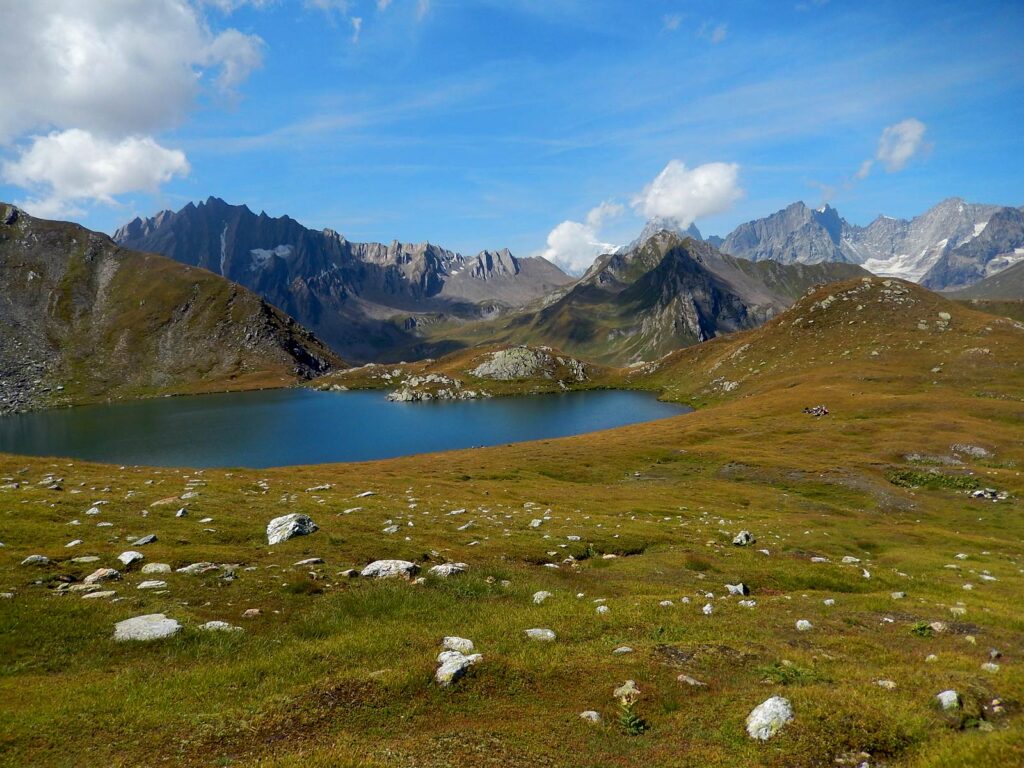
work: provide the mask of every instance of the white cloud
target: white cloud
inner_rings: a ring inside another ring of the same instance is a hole
[[[352,40],[354,44],[358,44],[362,25],[362,17],[352,17],[350,20],[353,29]]]
[[[887,172],[896,172],[902,170],[910,159],[924,147],[925,124],[915,118],[910,118],[885,128],[881,135],[876,153],[876,159],[883,164]]]
[[[671,160],[652,182],[638,195],[633,198],[632,205],[635,210],[646,218],[660,218],[670,220],[685,229],[697,219],[726,211],[745,194],[738,184],[739,165],[732,163],[708,163],[689,170],[680,160]]]
[[[870,159],[866,159],[861,165],[855,175],[855,179],[861,180],[865,179],[870,173],[874,164],[874,160]]]
[[[674,31],[678,29],[682,21],[682,14],[667,14],[662,18],[663,30],[668,31]]]
[[[580,274],[590,266],[597,255],[609,252],[616,247],[612,244],[602,242],[598,232],[607,220],[621,214],[623,206],[612,202],[603,202],[588,212],[584,222],[568,220],[564,221],[551,230],[547,237],[547,248],[539,254],[572,274]]]
[[[5,181],[29,190],[36,196],[20,203],[33,214],[45,216],[77,211],[77,205],[84,202],[116,203],[115,195],[138,191],[155,192],[159,186],[174,177],[188,175],[189,165],[183,152],[163,147],[150,137],[130,137],[117,141],[99,138],[84,130],[72,129],[32,138],[31,142],[14,160],[5,162],[2,167],[2,176]]]
[[[391,4],[392,0],[377,0],[377,7],[378,11],[385,11]]]
[[[431,5],[430,0],[417,0],[416,13],[416,17],[418,21],[422,21],[430,11]]]
[[[76,128],[108,136],[123,136],[162,130],[183,120],[206,79],[211,79],[220,90],[234,89],[261,63],[262,45],[260,38],[230,29],[215,35],[194,6],[182,0],[37,0],[19,4],[17,10],[1,10],[4,43],[0,49],[0,146],[29,131]]]

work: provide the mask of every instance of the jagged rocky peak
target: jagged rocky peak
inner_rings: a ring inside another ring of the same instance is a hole
[[[642,245],[653,236],[663,231],[674,233],[678,235],[691,237],[697,240],[702,240],[703,238],[695,223],[691,223],[688,227],[681,227],[677,221],[661,217],[653,217],[646,222],[644,227],[638,237],[626,246],[618,249],[623,252],[634,249]]]
[[[742,224],[726,237],[722,245],[723,252],[753,261],[772,260],[787,264],[797,263],[812,264],[830,261],[847,262],[856,261],[843,251],[842,234],[845,223],[836,210],[827,204],[817,209],[812,209],[802,202],[796,202],[767,217]]]
[[[470,257],[430,243],[353,242],[333,229],[310,230],[288,216],[275,218],[211,197],[197,205],[190,203],[176,213],[166,211],[151,219],[136,220],[117,231],[116,240],[124,246],[165,255],[176,260],[208,269],[246,286],[314,331],[344,357],[359,362],[379,359],[400,347],[415,347],[419,342],[407,332],[417,324],[408,320],[396,326],[389,318],[416,313],[474,319],[482,312],[525,305],[572,281],[554,265],[541,259],[517,259],[507,250],[487,250]]]

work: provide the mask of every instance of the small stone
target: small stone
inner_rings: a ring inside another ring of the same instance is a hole
[[[686,674],[681,674],[677,676],[677,681],[684,683],[692,687],[707,687],[707,684],[692,677]]]
[[[447,650],[441,652],[436,659],[440,665],[435,673],[435,680],[441,687],[446,687],[452,684],[465,675],[469,668],[482,660],[482,654],[465,655],[459,651]]]
[[[119,622],[115,626],[114,637],[115,641],[147,641],[169,637],[178,633],[181,629],[181,625],[175,620],[167,617],[163,614],[151,614],[132,618]]]
[[[82,596],[82,599],[103,599],[112,597],[116,595],[116,591],[110,590],[103,591],[97,591],[91,592]]]
[[[251,608],[244,611],[242,615],[243,618],[255,618],[261,616],[261,610],[258,608]]]
[[[750,594],[749,587],[743,583],[736,584],[724,584],[730,595],[737,595],[746,596]]]
[[[895,600],[903,599],[907,596],[906,592],[900,591],[891,593],[891,598]]]
[[[99,568],[84,579],[84,583],[88,585],[95,584],[104,581],[121,579],[121,574],[117,570],[110,568]]]
[[[599,724],[602,719],[599,712],[592,710],[588,710],[580,713],[579,718],[591,724]]]
[[[546,628],[532,628],[524,631],[527,637],[534,640],[544,642],[550,642],[556,640],[556,635],[554,631]]]
[[[184,507],[177,510],[175,514],[175,518],[182,518],[188,516],[187,508]]]
[[[752,739],[766,741],[776,734],[781,728],[793,719],[793,713],[790,701],[780,696],[773,696],[754,708],[747,717],[746,724],[747,733]]]
[[[465,563],[455,562],[441,564],[431,567],[428,571],[428,575],[440,578],[447,578],[468,572],[469,566]]]
[[[634,648],[627,646],[621,646],[614,649],[612,653],[615,655],[619,655],[630,654],[634,652]]]
[[[986,662],[981,665],[981,669],[989,673],[995,673],[999,671],[1001,665],[991,662]]]
[[[390,559],[375,561],[366,566],[361,572],[361,577],[378,579],[391,578],[401,578],[410,579],[420,571],[419,566],[409,561]]]
[[[703,614],[708,616],[712,615],[714,609],[711,603],[708,603],[703,606],[702,610]]]
[[[75,539],[65,545],[65,548],[72,548],[80,545],[83,543],[81,539]]]
[[[442,646],[445,650],[458,652],[466,655],[474,653],[475,648],[473,642],[468,639],[455,636],[445,636],[442,641]]]
[[[293,564],[294,567],[302,567],[320,564],[324,563],[323,559],[318,557],[314,557],[298,561]]]
[[[606,605],[599,605],[596,609],[596,613],[600,615],[604,615],[610,613],[610,608]]]
[[[748,530],[741,530],[733,539],[733,544],[737,546],[747,546],[756,542],[755,538]]]
[[[200,625],[199,629],[206,631],[215,631],[238,632],[244,631],[242,627],[235,626],[223,621],[213,620]]]
[[[80,556],[80,557],[71,558],[70,562],[74,564],[87,564],[97,562],[101,559],[97,556]]]
[[[51,562],[49,558],[45,556],[36,554],[37,555],[31,555],[25,558],[20,564],[24,566],[31,565],[36,565],[40,566],[47,565]]]
[[[219,569],[216,564],[208,562],[198,562],[177,569],[176,572],[191,575],[197,575]]]
[[[552,593],[543,590],[537,592],[533,594],[532,599],[534,604],[539,605],[546,601],[548,598],[552,597]]]
[[[170,565],[165,563],[154,563],[156,562],[143,565],[141,569],[141,573],[146,574],[169,573],[173,570]]]
[[[813,630],[813,626],[810,621],[803,619],[796,621],[796,629],[801,632]]]
[[[926,656],[925,661],[927,663],[934,663],[938,662],[939,658],[936,654],[930,654]]]
[[[136,588],[142,590],[155,589],[161,589],[167,587],[167,582],[159,580],[148,580],[140,583]]]
[[[896,689],[897,685],[894,681],[886,679],[875,680],[876,685],[886,690],[892,690]]]
[[[957,691],[950,689],[941,692],[935,696],[942,709],[947,711],[960,708],[960,697]]]
[[[154,534],[148,534],[132,542],[132,546],[142,546],[147,545],[153,543],[157,541],[157,536]]]
[[[270,521],[267,526],[266,532],[269,546],[279,544],[297,536],[309,535],[318,530],[318,527],[308,515],[293,513],[276,518]]]
[[[125,567],[129,567],[134,563],[144,559],[144,555],[142,553],[132,550],[121,553],[117,558]]]

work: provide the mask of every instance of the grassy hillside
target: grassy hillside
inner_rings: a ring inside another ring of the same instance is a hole
[[[119,249],[108,237],[69,223],[38,220],[18,211],[10,223],[0,225],[0,367],[14,374],[4,378],[4,394],[14,406],[73,403],[122,397],[286,385],[327,371],[341,361],[305,329],[246,290],[204,270],[186,267],[162,257]]]
[[[1023,591],[1024,329],[898,281],[873,279],[828,286],[764,326],[682,351],[632,375],[635,382],[705,406],[690,415],[575,438],[360,464],[250,471],[121,468],[18,457],[0,457],[0,647],[0,764],[61,766],[208,765],[253,766],[853,766],[944,768],[1024,764],[1024,626],[1018,605]],[[445,561],[465,562],[469,573],[419,584],[352,579],[343,572],[379,558],[406,558],[426,568]],[[448,634],[471,639],[483,659],[449,689],[432,682],[441,640]],[[150,643],[114,643],[115,621],[162,612],[184,625],[179,636]],[[775,694],[790,700],[795,718],[767,743],[749,739],[743,725],[751,709]],[[270,519],[292,511],[310,514],[320,530],[269,548],[263,530]],[[57,593],[103,564],[125,571],[104,599]],[[218,565],[202,575],[141,573],[114,560],[127,548],[175,568],[203,561]],[[630,678],[640,690],[634,713],[648,728],[624,728],[613,690]],[[953,688],[961,707],[944,712],[933,697]],[[208,632],[198,627],[213,619],[243,627],[243,632]],[[548,644],[526,638],[528,628],[551,628],[558,637]],[[1009,494],[996,502],[969,496],[979,486]],[[51,557],[49,565],[18,565],[32,553]],[[750,596],[729,596],[725,584],[747,584]],[[732,545],[741,529],[757,537],[751,546]],[[142,579],[164,579],[165,589],[139,590]],[[831,412],[819,418],[801,411],[820,403]],[[130,543],[151,532],[158,541],[141,547]],[[600,713],[598,725],[579,718],[586,709]]]

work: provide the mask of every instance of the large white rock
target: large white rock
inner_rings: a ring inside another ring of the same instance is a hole
[[[181,629],[181,625],[175,620],[167,617],[163,614],[151,614],[131,618],[120,622],[115,625],[114,637],[115,641],[147,641],[169,637],[178,633]]]
[[[145,574],[166,573],[170,573],[172,569],[170,565],[165,563],[158,563],[154,562],[142,566],[141,573]]]
[[[36,554],[26,557],[21,563],[21,565],[46,565],[50,563],[50,559],[45,556]]]
[[[141,590],[158,589],[162,589],[167,586],[167,582],[160,580],[146,580],[137,585],[137,589]]]
[[[269,546],[282,543],[296,536],[307,535],[317,531],[318,527],[308,515],[293,513],[273,519],[268,523],[266,531]]]
[[[754,708],[750,713],[746,721],[746,729],[749,736],[757,740],[766,741],[777,733],[782,727],[793,719],[793,713],[790,701],[780,696],[773,696]]]
[[[419,572],[419,566],[409,561],[390,559],[373,561],[361,571],[360,576],[370,578],[410,578]]]
[[[435,673],[435,680],[441,687],[447,687],[463,676],[470,667],[482,659],[482,654],[465,655],[459,651],[447,650],[440,653],[437,658],[439,666]]]
[[[103,581],[114,580],[120,579],[121,575],[117,570],[110,568],[99,568],[87,576],[83,579],[85,585],[90,585],[99,583]]]
[[[467,655],[472,653],[475,649],[473,642],[468,639],[455,636],[447,636],[443,638],[442,645],[444,650],[453,651],[457,651]]]

